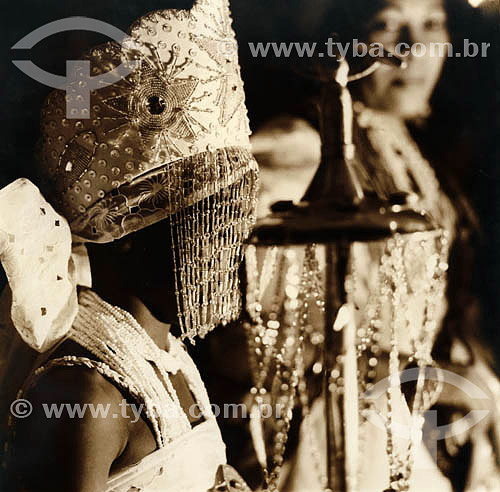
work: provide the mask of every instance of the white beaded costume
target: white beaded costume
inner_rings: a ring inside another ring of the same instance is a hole
[[[43,375],[55,367],[68,366],[80,366],[96,370],[124,393],[131,396],[138,408],[144,408],[146,417],[153,428],[158,448],[139,462],[111,476],[108,481],[107,492],[126,492],[132,489],[143,492],[165,491],[194,492],[205,491],[213,487],[217,469],[220,465],[225,463],[225,447],[204,386],[196,366],[180,342],[170,334],[168,352],[159,349],[145,331],[129,313],[105,302],[91,290],[83,290],[79,297],[80,311],[68,336],[90,351],[99,361],[82,357],[68,356],[51,360],[36,370],[28,380],[24,392],[17,397],[29,397],[29,391]],[[203,416],[204,421],[192,428],[175,392],[168,375],[180,371],[184,376],[199,408],[198,412]],[[154,371],[153,364],[158,370],[161,377]]]

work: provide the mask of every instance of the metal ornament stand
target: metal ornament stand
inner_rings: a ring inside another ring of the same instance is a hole
[[[250,239],[251,244],[258,246],[295,245],[314,243],[326,245],[327,257],[326,269],[324,355],[323,377],[327,449],[327,490],[352,492],[357,489],[356,483],[358,464],[358,435],[359,431],[357,361],[355,344],[356,328],[351,316],[344,316],[343,310],[349,309],[344,283],[348,267],[349,248],[352,243],[384,239],[396,235],[434,230],[435,226],[425,211],[415,211],[408,205],[405,194],[397,194],[384,201],[375,196],[367,196],[364,192],[356,171],[356,154],[352,139],[353,121],[352,101],[347,86],[348,82],[370,74],[378,67],[379,61],[362,73],[350,76],[348,63],[344,59],[330,75],[323,87],[321,110],[322,162],[301,203],[279,202],[273,206],[271,215],[257,222]],[[344,397],[336,397],[328,388],[330,375],[339,354],[343,359]],[[349,320],[342,327],[342,319]]]

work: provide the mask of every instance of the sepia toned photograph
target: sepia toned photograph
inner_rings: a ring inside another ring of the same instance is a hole
[[[495,0],[19,0],[3,4],[2,96],[0,198],[0,492],[500,492],[500,4]]]

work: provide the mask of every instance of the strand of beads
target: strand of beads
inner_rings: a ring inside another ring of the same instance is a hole
[[[407,285],[404,270],[403,241],[400,235],[396,235],[393,239],[387,240],[387,245],[390,255],[383,257],[381,267],[384,285],[384,294],[390,295],[392,315],[391,328],[391,348],[389,358],[389,387],[387,393],[387,399],[388,417],[386,421],[387,445],[387,453],[389,461],[389,473],[390,491],[408,491],[411,470],[408,456],[404,460],[398,453],[394,440],[394,401],[400,394],[399,357],[399,351],[397,337],[398,332],[403,328],[406,321],[404,314],[404,298],[407,291]]]
[[[413,357],[418,366],[418,373],[416,389],[412,406],[410,434],[405,456],[399,456],[394,443],[394,411],[393,401],[396,396],[401,397],[399,370],[399,353],[397,339],[397,333],[408,328],[408,318],[403,314],[408,297],[408,284],[404,261],[404,248],[409,246],[411,238],[405,242],[400,235],[396,235],[394,239],[388,240],[388,248],[390,252],[390,258],[383,260],[381,270],[384,277],[385,291],[391,295],[392,320],[391,325],[391,348],[389,366],[390,386],[388,390],[388,417],[386,422],[387,438],[387,450],[390,467],[390,491],[408,491],[413,465],[413,449],[421,440],[424,419],[423,413],[435,399],[441,390],[438,383],[432,392],[425,391],[425,367],[433,364],[431,353],[432,343],[435,330],[435,311],[434,307],[439,301],[439,297],[444,293],[444,281],[443,274],[446,268],[441,256],[437,259],[431,256],[424,279],[424,295],[432,304],[426,303],[422,334],[412,342],[415,348],[415,353]],[[434,236],[431,235],[424,240],[434,240]]]
[[[283,275],[287,262],[286,251],[281,251],[278,259],[277,280],[272,298],[271,306],[268,320],[265,327],[263,323],[254,340],[256,345],[255,352],[258,358],[260,358],[258,365],[258,372],[252,392],[257,395],[257,399],[257,403],[262,403],[262,397],[258,395],[265,395],[267,392],[265,385],[267,379],[270,373],[272,364],[277,352],[277,344],[279,332],[281,325],[280,320],[280,316],[282,309],[281,299],[283,290],[282,285],[283,279]],[[262,305],[259,301],[257,309],[262,310]]]
[[[325,309],[321,274],[315,245],[309,245],[305,248],[302,268],[293,249],[281,250],[278,261],[275,247],[274,263],[279,265],[267,322],[263,319],[260,299],[276,268],[272,269],[272,260],[266,265],[265,258],[259,279],[257,261],[255,249],[248,248],[246,253],[248,290],[247,295],[247,307],[252,321],[246,325],[254,384],[251,392],[254,396],[255,407],[261,406],[268,391],[264,385],[272,374],[270,396],[276,407],[280,404],[281,412],[276,424],[277,431],[272,438],[272,461],[259,459],[263,468],[265,487],[269,490],[276,490],[279,478],[297,395],[303,408],[303,415],[310,415],[309,400],[304,374],[304,341],[307,336],[314,347],[323,342],[323,333],[309,324],[309,313],[311,306],[316,306],[323,313]],[[253,421],[252,438],[256,433],[260,443],[253,442],[260,449],[264,448],[261,421],[257,427]],[[314,445],[317,467],[319,476],[320,451],[318,446]],[[266,253],[266,258],[274,257],[270,249]],[[321,483],[326,482],[326,478],[320,476]]]
[[[448,254],[448,234],[444,231],[440,231],[438,235],[432,234],[421,239],[422,248],[426,245],[430,246],[434,251],[429,257],[426,263],[424,289],[425,306],[421,332],[412,342],[414,349],[414,356],[410,360],[415,360],[418,367],[418,373],[416,389],[412,407],[412,433],[410,437],[409,446],[414,446],[422,440],[422,429],[424,421],[424,412],[430,408],[438,399],[443,387],[442,380],[433,378],[426,380],[426,369],[435,365],[431,352],[437,329],[437,323],[436,319],[437,307],[443,298],[446,282],[445,273],[448,267],[446,261]]]
[[[285,252],[277,249],[274,253],[267,249],[262,272],[267,272],[271,280],[277,264],[277,280],[274,291],[269,318],[266,327],[262,318],[261,287],[264,283],[259,278],[259,273],[255,247],[249,246],[246,252],[247,280],[248,284],[247,301],[247,310],[251,318],[251,322],[245,324],[251,364],[253,382],[254,384],[250,391],[253,398],[251,413],[251,432],[258,458],[264,474],[264,483],[269,484],[271,480],[268,464],[262,418],[262,405],[267,394],[266,381],[272,370],[272,366],[276,364],[277,352],[277,342],[280,325],[281,302],[283,273],[286,266],[287,258]]]
[[[263,266],[263,273],[267,272],[269,280],[264,283],[259,276],[255,246],[248,246],[246,253],[247,279],[248,284],[247,293],[247,310],[251,318],[251,323],[245,324],[248,336],[250,362],[253,368],[254,386],[253,390],[259,390],[263,388],[274,351],[277,332],[279,328],[279,319],[281,288],[281,277],[286,258],[281,254],[278,261],[277,257],[280,252],[277,248],[267,248]],[[274,275],[278,263],[278,279],[273,297],[272,310],[266,329],[262,316],[262,308],[261,297],[270,280]]]
[[[296,260],[296,252],[292,249],[285,251],[288,267],[285,277],[286,284],[285,289],[284,311],[282,331],[283,338],[277,351],[276,362],[276,368],[271,389],[272,398],[275,408],[279,407],[281,411],[276,423],[278,431],[273,437],[273,463],[266,485],[271,490],[277,490],[277,484],[280,474],[294,408],[299,378],[298,361],[302,355],[302,348],[304,338],[299,320],[301,311],[299,298],[301,277],[300,272],[300,265]]]
[[[252,308],[254,315],[254,327],[247,326],[249,345],[254,353],[253,357],[257,362],[258,370],[254,372],[254,386],[252,390],[257,405],[261,404],[267,391],[265,387],[266,380],[272,375],[270,395],[273,404],[281,409],[280,415],[276,423],[277,432],[272,436],[272,461],[263,464],[265,485],[270,490],[276,489],[279,478],[297,394],[303,403],[307,399],[303,365],[304,340],[307,334],[314,339],[316,334],[310,328],[308,316],[311,300],[320,310],[324,309],[324,302],[321,298],[321,281],[315,246],[307,246],[302,267],[293,248],[285,250],[278,261],[280,265],[267,323],[265,325],[261,315]],[[256,259],[251,257],[249,262],[247,250],[248,287],[253,293],[246,299],[253,303],[263,292],[262,286],[269,283],[261,277],[272,275],[271,268],[264,263],[259,281]],[[254,422],[253,430],[262,437],[262,428],[257,429]],[[260,336],[258,330],[261,323]],[[284,286],[281,279],[285,280]],[[262,448],[263,444],[257,446]]]
[[[264,291],[259,276],[256,247],[249,244],[245,253],[247,281],[246,308],[251,320],[250,324],[245,322],[244,326],[247,333],[247,340],[249,348],[249,360],[255,383],[260,380],[259,372],[264,365],[264,361],[260,360],[263,354],[262,349],[258,346],[265,333],[264,323],[262,317],[262,310],[261,297]],[[272,277],[276,264],[277,247],[266,250],[264,262],[263,270],[270,270],[270,277]]]
[[[324,335],[322,326],[314,326],[309,323],[309,318],[311,310],[314,306],[324,318],[325,304],[323,282],[321,271],[317,257],[317,246],[314,244],[310,244],[305,247],[305,251],[303,268],[301,286],[301,293],[302,305],[301,322],[303,326],[305,334],[312,346],[316,347],[324,342]],[[319,363],[320,367],[323,364]]]
[[[298,380],[297,391],[302,414],[302,421],[312,454],[315,471],[322,489],[325,490],[327,486],[326,474],[321,471],[321,462],[322,456],[311,421],[311,412],[305,376],[304,355],[306,335],[313,347],[322,343],[325,338],[321,329],[315,329],[309,322],[309,313],[313,302],[323,314],[325,310],[325,303],[318,288],[322,283],[321,274],[316,256],[316,244],[310,244],[305,247],[305,251],[300,290],[299,335],[299,345],[297,351],[297,368]],[[320,373],[323,366],[322,362],[316,362],[313,367],[313,373]]]
[[[318,442],[317,442],[315,430],[312,425],[311,410],[309,402],[309,395],[307,391],[307,384],[305,378],[303,354],[301,350],[297,365],[298,375],[298,383],[297,390],[302,413],[302,422],[304,426],[304,430],[307,437],[313,460],[313,465],[320,485],[323,491],[327,489],[327,478],[325,473],[321,471],[321,466],[322,456]]]
[[[168,373],[176,373],[180,367],[178,359],[160,350],[133,317],[125,311],[106,303],[91,291],[83,291],[80,295],[80,309],[70,334],[71,338],[87,349],[101,361],[119,374],[123,375],[125,385],[144,402],[148,417],[156,429],[160,447],[165,445],[167,441],[189,430],[191,425],[183,411]],[[178,419],[168,418],[173,415],[178,416]],[[158,369],[158,376],[151,362]]]
[[[358,401],[359,407],[359,422],[367,421],[367,417],[374,409],[374,401],[367,397],[375,382],[377,375],[378,357],[380,350],[378,343],[380,339],[380,329],[382,325],[380,318],[381,305],[388,300],[382,295],[381,290],[380,272],[378,270],[374,288],[370,292],[357,331],[357,338],[356,351],[358,363],[358,389],[360,397]],[[358,266],[356,260],[360,251],[356,251],[357,244],[353,244],[351,250],[349,274],[345,283],[348,302],[356,307],[356,295],[358,287]],[[367,425],[360,425],[359,430],[358,452],[361,457],[365,450],[365,445]],[[357,482],[360,483],[362,478],[362,467],[358,467],[357,474]],[[332,377],[339,373],[337,367]]]
[[[436,314],[438,304],[444,295],[445,283],[445,273],[448,267],[446,260],[448,254],[447,247],[447,232],[440,231],[437,237],[433,234],[423,238],[421,242],[423,248],[426,242],[435,251],[429,257],[426,266],[423,289],[425,301],[424,314],[420,336],[416,336],[413,342],[414,348],[414,358],[418,367],[417,384],[411,412],[412,421],[411,432],[408,448],[408,456],[411,461],[411,448],[420,442],[422,438],[422,429],[424,421],[424,412],[430,408],[437,400],[442,389],[442,381],[429,381],[430,388],[426,388],[426,368],[435,365],[431,353],[437,329]]]
[[[359,369],[359,380],[360,392],[364,393],[372,388],[377,375],[376,370],[378,363],[378,357],[380,350],[378,343],[380,339],[380,330],[382,326],[382,322],[380,318],[381,308],[384,303],[387,302],[387,296],[382,292],[381,275],[378,269],[375,287],[370,292],[360,325],[357,331],[358,340],[357,349],[357,356],[360,361],[365,357],[365,367]],[[355,293],[357,288],[356,281],[357,275],[356,256],[352,254],[351,261],[351,282],[346,284],[346,289],[348,296],[348,302],[355,303],[352,298]],[[367,400],[363,400],[367,404],[371,403]],[[387,252],[383,253],[386,257]]]
[[[322,276],[317,254],[317,244],[306,245],[305,252],[304,265],[307,267],[311,284],[311,292],[317,306],[321,312],[325,313],[325,295]]]

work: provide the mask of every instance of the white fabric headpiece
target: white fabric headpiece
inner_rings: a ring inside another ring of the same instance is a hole
[[[36,186],[25,178],[21,178],[0,190],[0,259],[7,276],[12,293],[11,317],[16,330],[28,345],[41,353],[51,348],[67,334],[78,311],[76,284],[90,286],[90,268],[84,245],[75,245],[73,255],[71,232],[66,219],[59,215],[44,198]]]

